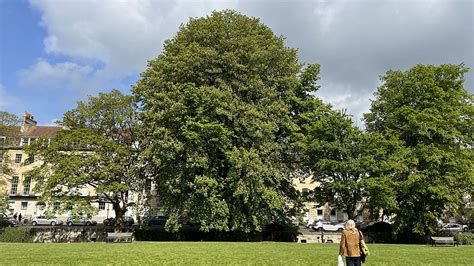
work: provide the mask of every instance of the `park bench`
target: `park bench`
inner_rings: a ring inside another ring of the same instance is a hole
[[[128,232],[126,233],[107,233],[106,242],[111,243],[129,242],[130,244],[133,240],[133,234],[132,232]]]
[[[432,243],[432,247],[433,245],[436,246],[438,244],[453,244],[453,246],[454,246],[458,245],[458,242],[453,238],[455,237],[431,237]]]

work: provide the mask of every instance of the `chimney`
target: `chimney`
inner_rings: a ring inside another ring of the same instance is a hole
[[[23,122],[21,126],[21,132],[23,133],[27,131],[30,128],[37,125],[37,122],[35,121],[33,116],[27,112],[25,112],[23,116]]]

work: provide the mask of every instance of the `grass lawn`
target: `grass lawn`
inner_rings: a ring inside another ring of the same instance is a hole
[[[49,264],[74,264],[78,265],[93,264],[185,264],[190,265],[243,264],[304,265],[337,265],[338,244],[311,244],[266,242],[254,243],[230,242],[136,242],[131,244],[79,243],[49,243],[45,244],[41,243],[22,244],[18,243],[0,243],[0,265],[6,265],[15,264],[19,265],[32,264],[40,265]],[[474,251],[474,246],[445,247],[435,247],[419,245],[368,244],[371,252],[366,265],[473,265]]]

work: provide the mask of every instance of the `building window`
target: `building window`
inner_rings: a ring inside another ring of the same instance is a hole
[[[29,143],[29,138],[21,138],[21,141],[20,146],[28,145]]]
[[[19,178],[18,176],[13,176],[12,178],[11,189],[10,194],[12,195],[16,195],[17,193]]]
[[[105,210],[105,202],[99,202],[99,210]]]
[[[322,209],[318,209],[317,211],[317,215],[320,216],[324,215],[323,214],[323,210]]]
[[[336,216],[336,211],[334,208],[332,211],[331,209],[330,215],[332,216]]]
[[[22,154],[16,154],[15,157],[15,163],[21,163],[22,158]]]
[[[26,210],[28,206],[28,202],[21,202],[21,210]]]
[[[55,202],[54,205],[54,209],[59,209],[61,204],[59,203],[61,202]]]
[[[29,178],[25,178],[23,184],[23,195],[29,195],[30,192],[31,178],[27,177]]]

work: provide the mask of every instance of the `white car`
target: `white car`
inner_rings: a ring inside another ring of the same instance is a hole
[[[63,221],[55,217],[49,218],[44,217],[46,216],[38,216],[34,218],[33,218],[31,222],[31,223],[33,226],[40,225],[52,225],[50,226],[62,225],[63,223]]]
[[[313,230],[318,231],[337,231],[341,232],[344,229],[345,225],[344,223],[333,222],[327,221],[317,221],[312,227]]]
[[[468,231],[468,227],[465,225],[463,225],[455,223],[448,223],[443,226],[443,231],[447,232],[448,233],[455,233],[459,232]]]

